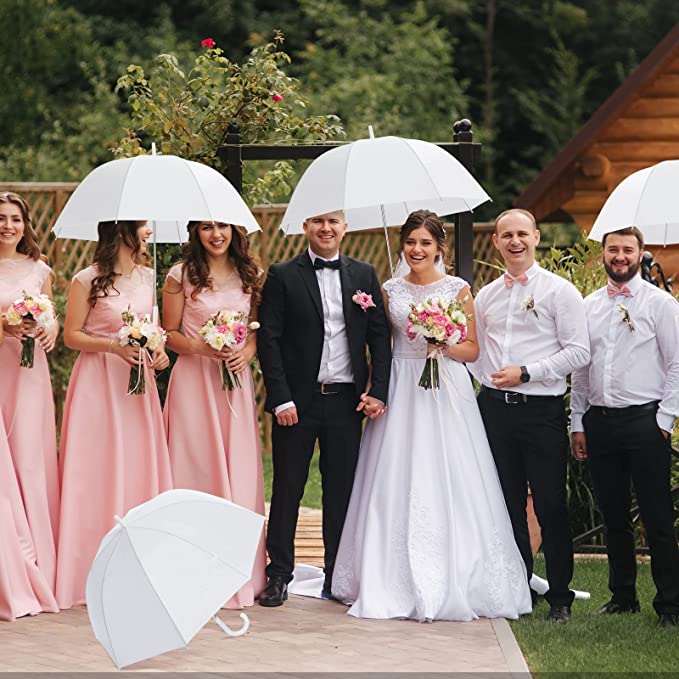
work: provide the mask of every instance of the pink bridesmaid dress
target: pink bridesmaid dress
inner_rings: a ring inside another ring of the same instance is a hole
[[[198,490],[219,496],[260,514],[264,514],[263,476],[259,432],[252,375],[249,369],[239,375],[242,387],[229,392],[222,390],[221,374],[218,360],[190,354],[179,355],[172,371],[164,411],[173,476],[175,487]],[[182,264],[174,265],[167,275],[183,285],[185,302],[182,321],[182,333],[189,338],[199,338],[200,327],[217,311],[233,311],[250,312],[250,295],[243,292],[240,278],[231,279],[232,285],[224,289],[203,289],[192,299],[193,286],[187,281],[182,281]],[[224,607],[231,608],[250,607],[265,585],[265,544],[263,535],[258,549],[251,579]]]
[[[2,507],[0,511],[0,553],[0,591],[0,617],[7,618],[56,610],[53,594],[55,584],[56,546],[59,506],[56,435],[53,397],[47,358],[39,343],[35,344],[34,368],[20,368],[21,341],[6,334],[4,342],[0,347],[0,420],[0,445],[7,447],[0,465]],[[25,292],[38,296],[51,270],[43,261],[22,256],[16,259],[0,259],[0,307],[4,310]]]
[[[127,395],[130,365],[114,354],[101,352],[81,352],[74,365],[67,393],[62,426],[60,464],[62,496],[59,532],[56,596],[61,609],[85,603],[86,578],[103,536],[114,526],[114,515],[122,516],[133,507],[172,487],[169,458],[160,402],[152,369],[146,369],[146,392],[142,395]],[[107,297],[100,297],[86,317],[83,331],[94,337],[114,338],[122,323],[121,314],[130,305],[132,313],[151,314],[153,294],[153,271],[138,265],[129,277],[117,277]],[[89,292],[97,268],[89,267],[75,275],[73,285],[82,285]]]
[[[59,612],[53,590],[53,583],[48,581],[38,564],[35,546],[19,484],[15,471],[3,423],[0,419],[0,620],[12,621],[17,618],[27,615],[35,615],[41,612]]]

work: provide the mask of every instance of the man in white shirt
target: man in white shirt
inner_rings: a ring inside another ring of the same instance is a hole
[[[651,568],[657,591],[653,604],[662,627],[679,627],[679,549],[674,528],[674,509],[670,489],[671,435],[679,408],[679,304],[670,294],[641,279],[639,271],[643,250],[643,236],[636,227],[628,227],[605,235],[603,239],[603,261],[609,284],[586,297],[585,303],[592,354],[591,365],[573,373],[571,401],[571,431],[573,455],[579,460],[588,460],[595,492],[604,518],[609,564],[609,586],[613,598],[599,610],[601,614],[634,613],[640,610],[636,592],[635,530],[630,519],[632,481],[634,486],[651,554]]]
[[[537,517],[541,527],[549,589],[545,596],[550,605],[549,620],[561,623],[568,622],[574,594],[569,587],[573,572],[573,555],[566,497],[566,477],[568,453],[568,439],[564,400],[567,374],[589,362],[589,345],[582,297],[571,283],[539,267],[534,258],[540,236],[533,215],[525,210],[513,209],[502,213],[496,218],[493,240],[506,265],[506,273],[483,288],[474,302],[480,349],[479,359],[468,367],[482,385],[478,401],[518,546],[525,562],[529,581],[534,567],[526,514],[527,490],[529,483]]]
[[[260,328],[257,334],[258,353],[267,394],[266,410],[272,413],[273,489],[267,534],[267,549],[270,561],[267,567],[268,583],[258,602],[265,606],[281,606],[285,600],[294,565],[294,540],[298,511],[315,445],[319,443],[323,498],[323,529],[325,568],[324,596],[330,597],[333,567],[352,488],[361,437],[363,415],[374,418],[383,414],[387,398],[391,359],[390,333],[379,282],[374,268],[369,264],[341,255],[338,249],[348,227],[341,211],[309,217],[303,224],[309,248],[287,262],[273,264],[269,269],[259,311]],[[372,295],[373,306],[364,308],[351,298],[359,291]],[[367,364],[366,347],[370,350],[371,373]]]

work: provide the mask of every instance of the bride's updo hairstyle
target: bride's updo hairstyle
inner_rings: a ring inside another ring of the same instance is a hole
[[[433,212],[424,209],[412,212],[401,227],[399,236],[400,240],[399,247],[402,254],[404,244],[411,233],[418,228],[423,227],[432,235],[437,244],[439,252],[439,256],[445,265],[445,250],[446,236],[443,223],[439,217]]]

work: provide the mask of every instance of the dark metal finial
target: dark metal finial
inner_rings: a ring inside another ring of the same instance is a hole
[[[240,130],[238,122],[234,120],[235,121],[230,122],[227,128],[227,133],[230,134],[240,134]]]
[[[468,132],[472,132],[472,122],[468,119],[464,118],[455,122],[453,126],[453,130],[455,133]]]

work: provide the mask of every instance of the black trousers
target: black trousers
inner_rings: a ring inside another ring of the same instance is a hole
[[[497,469],[517,544],[525,563],[529,581],[533,571],[533,560],[526,513],[527,487],[529,482],[535,510],[541,529],[549,590],[544,596],[551,605],[570,605],[575,595],[569,588],[573,573],[573,553],[566,497],[566,477],[569,446],[563,397],[549,397],[531,400],[525,403],[509,404],[492,396],[482,388],[478,402]]]
[[[609,586],[615,602],[628,603],[636,599],[636,566],[634,529],[630,517],[632,499],[630,486],[633,482],[650,550],[652,575],[657,591],[653,604],[658,614],[666,613],[679,614],[679,549],[674,527],[674,509],[670,489],[671,442],[664,438],[656,422],[656,408],[643,406],[622,411],[592,407],[585,415],[583,421],[587,443],[588,459],[596,496],[604,518],[609,565]]]
[[[316,394],[308,410],[299,416],[299,423],[290,427],[279,427],[274,419],[272,432],[273,486],[267,536],[267,547],[270,561],[266,571],[268,576],[282,576],[290,581],[294,566],[294,540],[299,508],[316,442],[319,442],[322,486],[323,533],[326,586],[330,585],[340,538],[351,494],[362,433],[362,415],[355,410],[358,402],[354,388],[346,388],[335,395]]]

